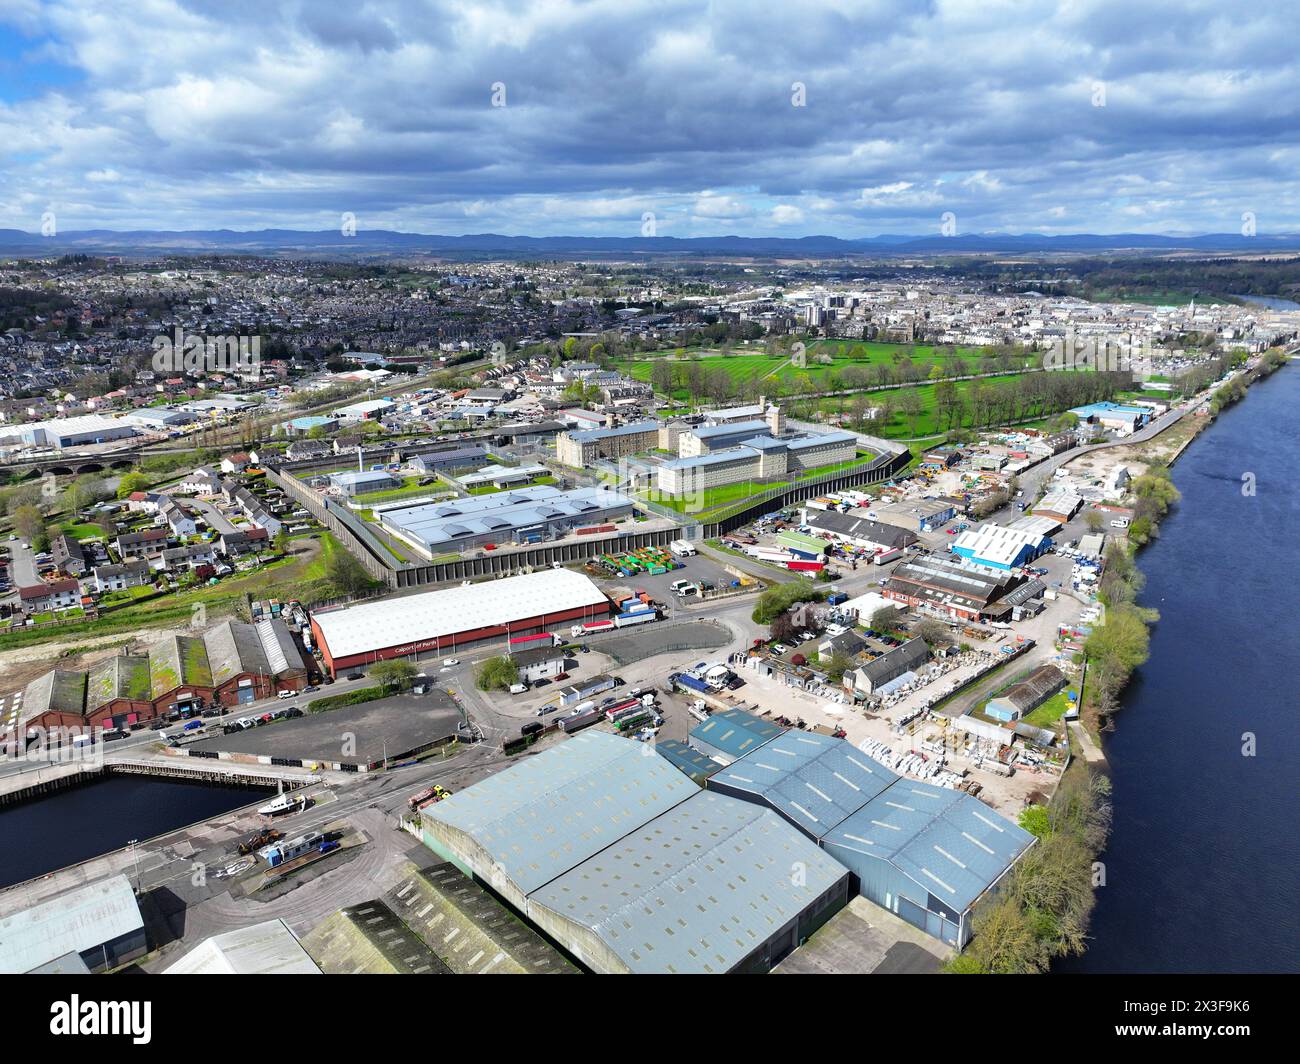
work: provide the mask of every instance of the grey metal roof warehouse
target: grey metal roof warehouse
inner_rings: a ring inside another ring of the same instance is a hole
[[[822,836],[900,779],[894,772],[841,739],[796,729],[789,731],[713,775],[708,784],[709,789],[737,797],[753,796],[747,800],[761,799],[815,839]]]
[[[571,738],[542,755],[523,761],[423,810],[422,818],[427,828],[440,823],[467,835],[499,866],[516,891],[526,895],[697,791],[696,785],[643,745],[607,733],[587,732]]]
[[[724,973],[732,970],[827,894],[847,884],[847,872],[838,862],[765,809],[718,794],[701,791],[555,879],[529,898],[529,914],[545,928],[554,928],[544,910],[591,932],[626,971],[645,973]]]
[[[593,525],[631,513],[634,505],[628,497],[605,488],[585,488],[562,492],[547,484],[457,500],[389,510],[379,515],[380,525],[429,551],[462,545],[479,545],[484,542],[508,542],[516,531],[526,528],[560,529],[580,525]]]
[[[143,953],[146,947],[143,921],[131,884],[125,875],[119,874],[103,880],[86,884],[20,911],[0,917],[0,973],[22,974],[72,953],[80,955],[92,968],[109,967]]]
[[[805,523],[813,529],[829,532],[854,542],[869,543],[890,548],[902,548],[916,542],[918,538],[916,534],[905,528],[831,510],[805,509],[803,516]]]
[[[165,974],[237,974],[288,975],[321,974],[320,970],[283,919],[272,919],[263,922],[209,937],[166,969]]]
[[[422,836],[427,846],[488,885],[573,956],[597,972],[708,972],[768,970],[847,902],[850,872],[771,810],[700,789],[652,747],[605,732],[584,732],[422,811]]]

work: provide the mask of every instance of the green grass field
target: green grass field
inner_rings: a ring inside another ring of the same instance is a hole
[[[354,502],[365,504],[380,503],[404,498],[435,494],[447,490],[447,486],[443,483],[420,486],[418,476],[401,477],[403,482],[401,487],[359,494],[353,498]]]
[[[1023,718],[1026,723],[1038,727],[1051,728],[1061,719],[1072,704],[1069,698],[1069,690],[1062,690],[1033,710]]]
[[[711,348],[686,351],[680,359],[674,353],[658,354],[651,358],[615,361],[615,368],[639,380],[651,382],[654,364],[665,361],[682,370],[695,364],[707,373],[723,370],[728,373],[734,383],[752,382],[757,389],[764,381],[771,381],[774,392],[776,381],[788,388],[808,379],[823,382],[829,372],[839,373],[852,365],[863,369],[878,365],[891,365],[908,358],[917,365],[937,360],[948,377],[981,371],[984,349],[964,347],[950,349],[962,362],[956,363],[936,354],[933,346],[924,344],[911,345],[866,341],[819,340],[807,345],[807,368],[793,367],[787,355],[775,355],[739,348],[731,355],[724,355]],[[687,402],[690,397],[686,387],[675,387],[670,398]],[[829,364],[818,360],[825,356],[832,358]]]
[[[876,405],[885,398],[896,405],[902,392],[906,391],[914,394],[920,399],[921,405],[916,417],[906,417],[896,410],[888,423],[882,424],[877,421],[864,422],[863,431],[887,439],[910,439],[942,435],[947,429],[940,421],[936,405],[936,384],[921,384],[906,389],[896,388],[861,393],[869,406]],[[963,397],[977,383],[992,386],[1017,379],[1020,375],[1015,373],[983,378],[978,381],[957,381],[954,386]],[[818,408],[825,413],[837,413],[842,409],[847,412],[852,409],[853,398],[824,398],[818,404]],[[968,411],[963,420],[963,427],[969,427],[970,420]]]

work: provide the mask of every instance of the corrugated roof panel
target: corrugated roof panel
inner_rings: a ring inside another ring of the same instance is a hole
[[[1033,841],[1032,836],[969,795],[904,779],[878,796],[827,835],[823,844],[831,855],[845,849],[888,861],[919,885],[959,913],[968,909]]]
[[[839,738],[792,729],[712,776],[712,785],[723,785],[763,799],[809,833],[819,838],[898,780],[898,775]]]
[[[130,883],[125,875],[119,875],[85,885],[0,919],[0,973],[21,974],[70,953],[81,953],[112,940],[143,929],[143,921]]]
[[[463,587],[449,588],[313,614],[313,618],[333,658],[345,657],[404,643],[441,638],[473,629],[499,627],[520,619],[609,604],[605,595],[585,575],[561,568],[485,582]]]
[[[848,874],[841,865],[769,810],[706,790],[669,810],[530,895],[527,905],[543,907],[597,934],[631,971],[643,973],[708,973],[729,971]],[[798,866],[801,876],[790,874]]]
[[[699,790],[693,782],[639,743],[603,732],[587,732],[571,738],[540,756],[518,764],[422,811],[426,821],[443,823],[473,837],[524,893],[531,892]]]

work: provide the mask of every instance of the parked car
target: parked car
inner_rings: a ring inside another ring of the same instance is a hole
[[[303,689],[303,693],[312,693],[320,690],[319,685],[309,685]]]
[[[359,672],[351,672],[346,675],[346,679],[350,681],[355,681],[362,680],[364,677],[363,673]]]

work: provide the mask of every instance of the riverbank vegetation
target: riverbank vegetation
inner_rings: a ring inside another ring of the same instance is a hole
[[[945,970],[955,974],[1032,974],[1046,972],[1053,959],[1082,954],[1085,950],[1097,876],[1096,859],[1108,837],[1111,820],[1111,792],[1109,778],[1092,772],[1082,760],[1076,760],[1063,778],[1050,805],[1031,805],[1022,813],[1019,824],[1038,839],[1013,868],[1001,886],[976,911],[973,927],[974,935],[966,950],[949,961]]]

